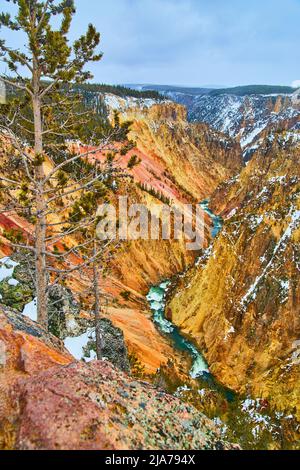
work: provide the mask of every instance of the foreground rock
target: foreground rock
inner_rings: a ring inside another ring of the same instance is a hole
[[[194,409],[182,403],[173,397],[163,394],[147,384],[131,381],[129,377],[113,368],[109,363],[94,362],[89,364],[79,363],[62,368],[58,367],[51,369],[28,380],[19,381],[14,388],[13,396],[15,405],[20,414],[16,432],[15,448],[20,449],[79,449],[83,450],[110,449],[126,450],[147,449],[209,449],[230,448],[222,442],[212,423]]]
[[[29,320],[14,312],[0,308],[0,449],[36,450],[41,449],[57,450],[62,449],[99,450],[108,449],[129,450],[144,449],[230,449],[235,447],[222,441],[218,430],[212,422],[192,407],[182,403],[178,398],[164,394],[145,382],[137,382],[107,362],[78,363],[64,350],[61,342],[45,332]]]

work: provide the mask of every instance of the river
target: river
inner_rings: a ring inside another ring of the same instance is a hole
[[[194,344],[183,336],[178,328],[165,317],[166,297],[171,285],[171,280],[167,280],[151,288],[147,296],[148,303],[153,314],[153,321],[161,333],[165,335],[170,339],[174,346],[174,348],[181,352],[185,352],[189,354],[192,360],[192,366],[190,370],[190,377],[194,379],[203,378],[212,383],[213,387],[221,388],[210,373],[208,365],[200,351],[196,348]],[[212,223],[211,234],[212,238],[216,237],[222,228],[223,224],[223,221],[221,217],[215,215],[209,208],[209,200],[207,199],[199,203],[205,213],[207,213],[211,219]]]

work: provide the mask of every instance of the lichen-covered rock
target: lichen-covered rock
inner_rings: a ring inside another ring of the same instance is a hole
[[[230,449],[235,447],[223,441],[217,426],[194,408],[182,403],[179,399],[161,392],[145,382],[137,382],[124,373],[118,370],[107,361],[86,363],[74,361],[64,348],[62,342],[46,332],[32,321],[13,311],[1,308],[0,313],[0,449],[37,450],[79,449],[83,450],[124,449]]]
[[[0,293],[1,303],[7,306],[22,312],[26,304],[32,301],[32,295],[33,293],[31,289],[28,285],[20,283],[16,285],[12,285],[8,280],[4,279],[4,280],[0,282]]]
[[[15,434],[15,421],[16,417],[15,408],[10,399],[10,392],[13,386],[19,378],[25,377],[29,377],[40,372],[57,365],[65,365],[75,361],[72,357],[64,348],[63,344],[60,340],[49,334],[34,322],[15,311],[1,305],[0,310],[0,449],[4,448],[12,448],[14,444]]]
[[[78,336],[86,330],[88,321],[80,318],[80,306],[74,297],[70,289],[58,284],[57,284],[50,287],[49,292],[49,300],[48,304],[49,318],[49,330],[59,338],[64,339],[69,336]]]
[[[92,321],[81,318],[80,313],[81,313],[80,304],[75,298],[71,290],[60,284],[54,284],[49,286],[48,299],[48,305],[49,327],[50,332],[59,338],[64,339],[69,336],[78,336],[86,331],[87,327],[92,325]],[[15,253],[8,259],[7,264],[12,266],[12,272],[10,277],[3,279],[0,283],[0,294],[1,304],[16,310],[20,312],[24,311],[25,306],[32,302],[35,297],[35,288],[34,283],[35,269],[34,258],[31,254],[19,253]]]
[[[109,363],[95,362],[88,364],[79,363],[64,367],[55,367],[32,378],[18,381],[13,390],[14,405],[18,416],[15,433],[16,433],[15,448],[20,450],[59,449],[99,450],[108,449],[128,450],[151,449],[229,449],[234,447],[223,442],[214,424],[192,407],[182,403],[177,399],[161,392],[146,383],[134,382],[127,376],[113,368]]]
[[[26,304],[32,301],[34,294],[34,285],[31,270],[32,266],[34,266],[34,260],[31,255],[23,254],[15,254],[11,257],[7,257],[0,259],[0,266],[4,271],[0,281],[0,294],[1,304],[2,304],[22,312]]]

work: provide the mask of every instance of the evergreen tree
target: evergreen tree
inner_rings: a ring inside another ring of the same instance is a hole
[[[24,51],[12,48],[1,38],[0,43],[1,60],[8,65],[9,75],[2,76],[3,82],[14,91],[13,98],[8,104],[1,118],[1,132],[11,147],[11,153],[16,156],[18,166],[23,165],[23,176],[21,181],[17,178],[1,178],[5,188],[12,187],[18,192],[17,205],[12,205],[10,209],[20,211],[34,222],[35,228],[34,240],[28,240],[28,249],[34,253],[38,318],[40,324],[48,328],[47,298],[49,275],[65,275],[77,267],[55,269],[48,260],[67,259],[74,250],[66,248],[64,255],[57,246],[64,242],[67,235],[74,234],[77,228],[75,220],[66,224],[65,221],[53,223],[48,219],[56,213],[59,204],[66,210],[66,199],[89,198],[88,194],[97,194],[99,180],[108,182],[118,171],[110,161],[108,168],[98,168],[92,157],[96,153],[111,149],[111,142],[125,140],[129,127],[128,122],[111,126],[105,120],[95,119],[95,112],[87,110],[79,96],[74,97],[73,87],[83,84],[93,76],[85,69],[86,64],[99,61],[102,55],[96,51],[100,41],[100,35],[93,25],[89,25],[87,32],[70,45],[68,35],[75,9],[73,0],[7,0],[17,6],[17,14],[13,17],[7,13],[0,13],[0,30],[7,28],[15,32],[21,31],[27,37]],[[13,242],[12,246],[24,249],[26,244]],[[81,143],[89,143],[88,147],[82,149]],[[71,211],[75,202],[69,201]],[[8,161],[8,167],[12,166],[12,161]],[[60,23],[57,29],[52,25]],[[25,68],[27,74],[21,75]],[[92,223],[89,218],[85,223]],[[74,141],[81,142],[77,146]]]

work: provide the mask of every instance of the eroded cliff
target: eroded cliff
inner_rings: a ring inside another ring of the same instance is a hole
[[[299,146],[288,143],[281,135],[274,139],[267,139],[263,148],[255,156],[239,177],[233,179],[219,189],[212,199],[211,207],[225,218],[224,228],[210,248],[200,257],[195,266],[180,283],[169,305],[168,313],[172,320],[194,339],[205,354],[211,370],[224,384],[241,393],[265,398],[278,410],[283,411],[299,421],[300,417],[300,388],[299,337],[300,333],[299,312],[300,298],[299,251],[300,219]]]

